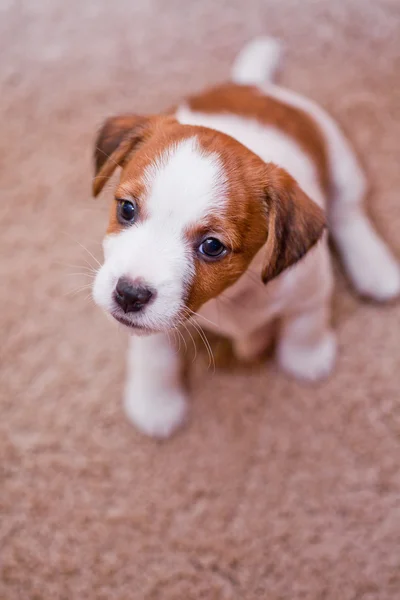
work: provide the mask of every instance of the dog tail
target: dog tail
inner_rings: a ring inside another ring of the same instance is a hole
[[[236,58],[233,65],[231,75],[231,80],[235,83],[245,85],[255,85],[265,83],[274,79],[281,59],[282,51],[281,43],[277,39],[269,37],[260,37],[254,39],[245,45]]]

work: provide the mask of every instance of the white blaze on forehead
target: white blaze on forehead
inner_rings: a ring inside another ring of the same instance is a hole
[[[151,165],[145,171],[144,180],[147,190],[147,210],[150,220],[162,221],[177,230],[198,222],[210,213],[223,213],[226,205],[226,176],[220,160],[216,153],[207,154],[200,146],[196,137],[191,137],[171,146]]]

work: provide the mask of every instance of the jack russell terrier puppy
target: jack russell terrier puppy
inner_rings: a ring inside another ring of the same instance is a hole
[[[263,37],[248,44],[235,60],[230,82],[190,97],[175,109],[162,115],[140,116],[131,114],[107,119],[96,140],[93,192],[96,197],[117,167],[122,169],[114,195],[104,247],[105,262],[96,275],[93,292],[95,302],[131,331],[125,399],[126,414],[141,431],[151,436],[168,437],[184,420],[187,407],[178,354],[168,334],[188,319],[202,317],[209,328],[231,339],[238,357],[249,361],[261,353],[268,344],[270,324],[277,319],[280,325],[276,352],[278,362],[287,373],[312,382],[331,372],[337,348],[330,322],[333,281],[326,224],[336,244],[348,274],[359,294],[383,301],[396,297],[400,290],[400,272],[397,263],[370,223],[363,205],[367,185],[362,170],[346,138],[330,116],[314,102],[271,83],[281,55],[277,41]],[[222,294],[226,302],[216,304]]]

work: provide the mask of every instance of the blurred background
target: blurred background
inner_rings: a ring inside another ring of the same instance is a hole
[[[245,42],[260,33],[280,37],[287,47],[280,81],[322,103],[340,122],[363,158],[373,187],[369,208],[377,226],[400,258],[399,146],[400,132],[400,13],[398,0],[199,0],[86,0],[0,0],[0,189],[0,305],[0,598],[5,600],[74,599],[222,599],[258,599],[395,600],[400,591],[400,400],[400,307],[364,304],[349,290],[338,266],[334,313],[340,349],[336,372],[327,382],[308,388],[283,376],[271,361],[250,369],[208,371],[208,359],[201,355],[190,368],[192,418],[186,429],[164,444],[144,438],[126,421],[121,404],[127,338],[92,304],[88,277],[76,274],[97,266],[108,210],[106,196],[95,202],[90,196],[92,142],[103,118],[121,112],[153,112],[169,107],[186,94],[227,78],[233,58]]]

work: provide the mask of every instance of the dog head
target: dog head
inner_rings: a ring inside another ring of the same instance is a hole
[[[128,115],[108,119],[100,131],[96,144],[93,192],[96,197],[116,168],[121,167],[120,180],[115,191],[104,247],[105,260],[96,277],[93,292],[95,301],[118,320],[140,334],[168,330],[186,319],[204,303],[220,294],[243,274],[257,252],[264,246],[264,264],[260,277],[266,283],[299,260],[321,237],[325,224],[322,210],[307,197],[288,173],[271,163],[267,164],[234,139],[211,129],[180,124],[171,116],[140,117]]]

